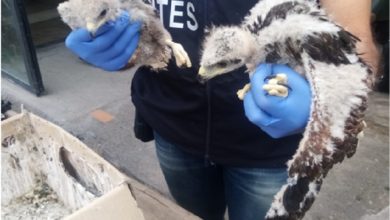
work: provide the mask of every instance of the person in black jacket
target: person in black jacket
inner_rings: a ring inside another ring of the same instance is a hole
[[[156,73],[151,71],[146,67],[139,68],[133,78],[131,91],[132,99],[137,111],[135,130],[142,140],[147,141],[155,138],[158,159],[170,191],[175,200],[183,207],[204,219],[223,219],[227,206],[230,219],[263,219],[274,195],[285,182],[287,177],[286,162],[294,154],[301,137],[299,133],[305,125],[278,124],[277,130],[295,130],[273,139],[274,133],[258,128],[264,126],[274,126],[273,121],[261,120],[257,117],[246,117],[246,115],[260,115],[264,120],[264,113],[261,106],[253,109],[245,109],[241,101],[236,98],[236,91],[250,81],[242,68],[230,74],[223,75],[209,81],[205,84],[199,82],[197,76],[201,45],[205,32],[205,28],[214,25],[237,25],[259,0],[240,1],[236,0],[225,1],[221,0],[206,1],[184,0],[154,0],[150,3],[158,10],[163,24],[171,34],[174,41],[182,44],[194,65],[188,69],[180,69],[171,62],[167,70]],[[113,25],[111,29],[92,39],[85,30],[75,30],[67,37],[66,44],[70,49],[89,63],[106,70],[118,70],[123,68],[132,55],[138,42],[139,26],[119,19]],[[341,3],[332,1],[323,1],[323,5],[331,10],[344,26],[352,23],[349,30],[356,35],[365,37],[360,47],[364,51],[369,48],[366,60],[370,60],[374,51],[369,29],[362,24],[370,17],[364,14],[368,0],[346,0]],[[283,111],[296,112],[285,117],[301,117],[309,112],[309,104],[302,106],[284,106]],[[343,13],[343,7],[352,5],[357,13],[348,13],[349,19],[337,16]],[[310,88],[303,79],[299,86],[307,90],[302,98],[310,103]],[[289,74],[299,75],[290,69]],[[266,70],[262,71],[273,71],[271,67]]]

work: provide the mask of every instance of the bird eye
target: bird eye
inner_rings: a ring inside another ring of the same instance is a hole
[[[227,66],[227,62],[223,61],[220,62],[219,63],[218,61],[217,66],[221,68],[225,68]]]
[[[103,9],[105,10],[102,10],[99,16],[100,17],[104,17],[107,13],[107,9]]]
[[[301,14],[306,13],[309,9],[303,5],[296,5],[294,9],[293,9],[297,14]]]
[[[239,59],[234,59],[230,62],[234,64],[238,64],[242,61]]]

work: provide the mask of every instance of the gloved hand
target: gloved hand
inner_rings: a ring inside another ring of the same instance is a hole
[[[85,29],[78,29],[71,32],[66,39],[66,46],[74,53],[87,62],[93,65],[108,71],[115,71],[124,67],[138,46],[139,38],[139,31],[141,27],[141,23],[139,22],[130,23],[130,18],[128,12],[124,12],[114,21],[108,22],[98,29],[94,37]]]
[[[269,135],[274,138],[279,138],[294,134],[301,133],[306,125],[307,124],[310,112],[311,100],[311,92],[309,84],[304,78],[286,65],[260,64],[251,78],[251,90],[245,95],[244,102],[244,107],[247,118]],[[266,76],[275,75],[278,73],[285,73],[287,76],[287,83],[290,89],[287,97],[281,97],[268,95],[266,91],[262,89],[263,85],[267,83]]]

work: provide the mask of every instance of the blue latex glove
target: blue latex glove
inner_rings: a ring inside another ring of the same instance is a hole
[[[71,32],[66,39],[66,46],[74,53],[87,62],[93,65],[108,71],[115,71],[124,67],[128,62],[138,45],[139,39],[139,31],[141,27],[141,23],[139,22],[130,23],[130,18],[128,12],[124,12],[114,21],[108,22],[98,29],[94,37],[85,29],[78,29]]]
[[[248,119],[273,138],[279,138],[294,134],[301,133],[306,125],[307,124],[310,112],[311,100],[311,91],[308,82],[300,75],[286,65],[260,64],[251,78],[251,90],[245,95],[244,104],[245,113]],[[266,77],[279,73],[285,73],[287,76],[287,85],[291,88],[287,97],[270,96],[262,87],[267,83]]]

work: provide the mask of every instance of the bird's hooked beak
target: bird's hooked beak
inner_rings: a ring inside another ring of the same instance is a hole
[[[198,71],[198,75],[197,78],[200,83],[203,84],[209,79],[206,77],[207,71],[204,67],[201,66]]]
[[[205,68],[201,66],[199,69],[198,73],[200,76],[204,76],[206,73],[206,69]]]
[[[98,22],[94,22],[93,19],[87,19],[86,22],[86,28],[94,37],[96,33],[101,26],[105,24],[106,20],[104,19],[99,20]]]
[[[88,31],[89,32],[93,34],[97,31],[98,28],[96,24],[92,22],[87,22],[86,27]]]
[[[215,76],[223,74],[226,70],[225,68],[218,67],[206,68],[202,66],[201,66],[198,71],[198,74],[202,79],[207,80],[208,80],[215,77]]]

